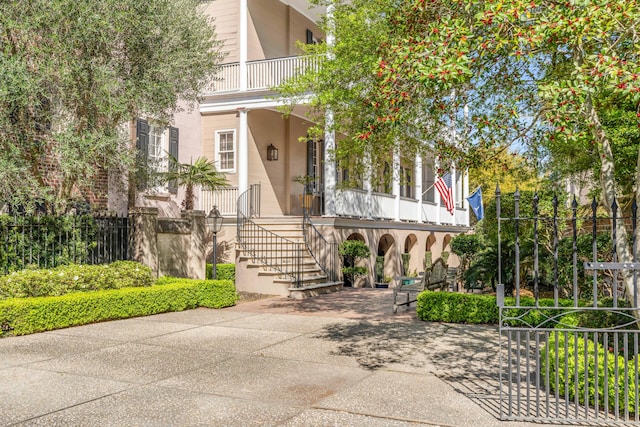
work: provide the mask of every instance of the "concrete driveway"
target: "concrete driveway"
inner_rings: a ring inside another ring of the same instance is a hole
[[[403,426],[429,425],[452,426],[524,426],[533,424],[499,421],[498,356],[497,328],[426,323],[416,319],[412,308],[392,315],[391,291],[372,289],[349,290],[300,301],[275,298],[240,303],[235,307],[219,310],[201,309],[102,323],[0,340],[0,425],[41,426]]]

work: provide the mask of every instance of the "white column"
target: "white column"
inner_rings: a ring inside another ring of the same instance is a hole
[[[239,31],[239,77],[240,91],[247,91],[247,69],[248,45],[248,0],[240,0],[240,11],[239,18],[240,16]]]
[[[334,118],[332,110],[327,110],[325,114],[324,153],[324,216],[336,216],[336,189],[337,169],[333,154],[336,148],[335,133],[333,129],[334,123]],[[335,42],[335,37],[332,31],[332,15],[334,7],[332,3],[327,6],[326,15],[329,22],[329,26],[326,37],[326,41],[328,48],[328,59],[333,59],[333,55],[331,50]]]
[[[335,137],[335,132],[332,130],[333,126],[333,115],[332,111],[327,111],[325,114],[325,118],[324,151],[324,206],[325,204],[324,216],[336,216],[336,177],[337,179],[336,164],[333,155],[336,146]]]
[[[366,192],[366,203],[364,215],[365,219],[371,219],[373,216],[373,190],[371,181],[372,175],[372,167],[371,156],[369,152],[365,152],[365,175],[363,183],[363,187]]]
[[[419,224],[423,222],[422,214],[423,210],[422,203],[422,193],[423,171],[422,156],[418,153],[415,160],[415,171],[414,182],[415,194],[414,196],[417,201],[417,206],[416,219]]]
[[[238,186],[239,194],[241,194],[248,190],[249,186],[248,181],[249,170],[248,151],[248,110],[243,108],[238,110],[239,118],[238,145],[238,166],[237,170],[238,176]]]
[[[442,200],[438,191],[434,187],[434,198],[435,200],[435,195],[437,195],[436,210],[436,224],[440,224],[442,223],[441,218],[441,210]],[[439,178],[439,174],[435,171],[439,171],[439,164],[436,159],[435,161],[434,159],[434,179],[436,182]]]
[[[457,198],[457,170],[455,166],[456,165],[452,165],[451,171],[452,187],[452,197],[453,201],[454,211],[452,219],[452,224],[454,225],[458,225],[456,224],[456,220]]]
[[[464,171],[463,184],[463,204],[465,211],[466,209],[467,214],[465,217],[467,222],[463,225],[469,226],[470,224],[470,208],[468,200],[465,198],[469,196],[469,178],[468,169]]]
[[[394,221],[400,221],[400,157],[398,148],[396,147],[393,154],[393,174],[392,193],[395,199],[394,202]]]

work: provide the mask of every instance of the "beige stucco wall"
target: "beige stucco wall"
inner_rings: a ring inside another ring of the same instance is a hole
[[[205,7],[205,13],[214,19],[214,24],[216,28],[217,39],[225,42],[221,50],[227,55],[223,61],[225,63],[237,62],[239,59],[239,49],[238,45],[239,37],[238,33],[239,27],[239,0],[216,0],[207,3]]]
[[[302,194],[303,186],[293,181],[295,177],[306,174],[306,143],[298,141],[300,137],[304,137],[310,124],[303,119],[293,116],[285,119],[280,112],[270,110],[250,110],[248,114],[248,145],[249,165],[248,178],[249,184],[261,183],[261,208],[263,216],[294,214],[301,215],[299,194]],[[235,128],[237,140],[239,123],[237,113],[214,114],[202,116],[201,126],[202,132],[202,154],[215,161],[215,131]],[[266,159],[267,147],[271,144],[278,148],[279,161],[270,161]],[[231,186],[238,184],[238,169],[233,173],[226,173]],[[236,140],[236,165],[238,160]]]
[[[284,4],[277,0],[248,0],[247,33],[247,57],[249,61],[290,56],[300,54],[296,42],[306,40],[306,29],[311,30],[317,39],[324,39],[324,35],[314,22],[309,20],[293,8]],[[223,63],[239,62],[239,34],[240,0],[215,0],[206,5],[205,12],[214,19],[218,39],[224,41],[223,52],[227,55]]]

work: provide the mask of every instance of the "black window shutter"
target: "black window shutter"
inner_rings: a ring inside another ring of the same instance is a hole
[[[136,160],[136,166],[137,172],[136,176],[137,188],[141,191],[147,188],[147,170],[148,154],[149,132],[149,126],[147,121],[141,118],[137,119],[136,132],[136,147],[137,151]]]
[[[174,127],[169,127],[169,154],[177,162],[169,161],[169,170],[173,172],[177,166],[178,157],[179,135],[179,129]],[[176,180],[171,180],[168,184],[169,193],[176,194],[178,190],[178,185]]]
[[[307,29],[306,32],[306,44],[314,44],[313,36],[313,32],[311,30]]]

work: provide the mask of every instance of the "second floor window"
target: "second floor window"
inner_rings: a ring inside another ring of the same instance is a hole
[[[223,130],[219,131],[216,131],[215,137],[216,145],[216,152],[219,169],[220,172],[235,172],[236,167],[235,164],[235,153],[236,149],[235,140],[235,130]]]

